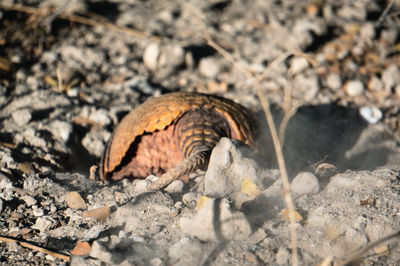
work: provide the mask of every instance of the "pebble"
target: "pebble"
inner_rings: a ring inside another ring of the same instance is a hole
[[[396,97],[400,97],[400,84],[398,84],[397,86],[396,84],[395,90],[394,90],[396,95],[398,96]]]
[[[159,266],[163,265],[163,263],[161,259],[159,258],[154,258],[150,260],[150,264],[153,266]]]
[[[344,86],[345,91],[349,96],[354,97],[362,94],[364,90],[364,86],[362,82],[358,80],[351,80],[353,81],[348,81]]]
[[[361,38],[365,40],[370,42],[375,36],[375,28],[374,24],[369,22],[370,23],[363,23],[361,27],[360,32]]]
[[[384,87],[384,85],[382,81],[376,76],[372,76],[368,83],[368,89],[374,91],[381,91]]]
[[[53,226],[54,222],[55,221],[51,218],[46,216],[42,216],[44,217],[39,217],[37,218],[35,224],[31,227],[34,229],[36,229],[40,231],[41,232],[43,232],[49,229]]]
[[[365,106],[360,108],[360,114],[368,123],[373,124],[377,123],[378,122],[382,119],[383,115],[382,111],[378,108],[374,106],[370,107],[369,106]]]
[[[63,121],[55,120],[49,124],[49,130],[55,138],[64,142],[67,142],[73,129],[72,125],[70,123]]]
[[[44,210],[41,208],[37,208],[35,204],[34,206],[32,206],[33,211],[33,215],[39,217],[44,215]]]
[[[31,113],[28,109],[21,109],[23,110],[18,110],[12,113],[12,117],[15,123],[19,126],[23,126],[27,124],[31,119],[32,118]]]
[[[148,186],[150,185],[151,181],[146,179],[145,180],[141,180],[137,182],[136,181],[134,192],[138,194],[140,194],[148,191]]]
[[[29,207],[36,204],[37,202],[37,200],[33,197],[29,195],[26,195],[21,198],[24,200],[28,207]]]
[[[88,118],[89,120],[93,121],[97,124],[101,125],[102,127],[110,125],[112,121],[111,118],[110,118],[107,110],[100,108],[102,109],[97,109],[93,108],[92,110],[91,108],[90,114]]]
[[[72,192],[67,192],[65,195],[65,199],[66,205],[70,208],[75,210],[82,209],[86,209],[87,207],[85,202],[78,192],[74,191],[70,191]]]
[[[249,224],[245,214],[239,211],[234,211],[231,207],[228,200],[225,198],[220,198],[218,199],[208,199],[194,217],[182,217],[179,222],[180,226],[185,234],[192,237],[195,237],[203,241],[224,242],[228,240],[243,240],[249,237],[252,232],[251,226]],[[216,211],[218,211],[218,220],[215,220],[216,215]],[[216,224],[218,225],[216,229]]]
[[[0,189],[3,190],[11,190],[12,186],[13,187],[12,183],[8,177],[0,173]]]
[[[384,70],[382,74],[382,80],[384,84],[385,88],[385,90],[389,91],[396,85],[400,83],[400,71],[398,67],[396,65],[392,64]]]
[[[292,74],[296,74],[301,72],[306,69],[309,65],[309,64],[306,58],[302,57],[295,57],[291,60],[290,65],[290,67],[289,72],[290,70]]]
[[[186,206],[187,205],[190,208],[195,208],[197,203],[197,194],[194,192],[187,192],[189,193],[185,193],[182,197],[182,200]]]
[[[184,186],[184,182],[180,180],[175,180],[164,189],[166,192],[171,193],[181,193],[183,190]]]
[[[101,157],[104,151],[105,147],[106,140],[110,138],[111,134],[110,132],[104,129],[91,129],[85,136],[82,140],[81,142],[83,146],[87,149],[89,153],[99,158]]]
[[[153,71],[155,71],[157,68],[158,63],[158,59],[160,52],[160,48],[158,43],[149,43],[151,44],[147,45],[144,51],[143,58],[144,65],[149,69]]]
[[[215,79],[220,72],[221,71],[221,67],[220,62],[218,59],[211,57],[202,58],[199,64],[199,72],[204,76],[211,79]]]
[[[292,182],[291,187],[292,192],[299,196],[302,195],[310,195],[317,194],[319,191],[319,181],[317,177],[313,174],[309,172],[301,172],[294,178]]]
[[[158,60],[159,67],[164,68],[168,68],[172,70],[173,70],[180,66],[184,63],[185,59],[185,53],[183,49],[180,45],[174,44],[170,44],[163,47]]]
[[[340,75],[336,73],[330,73],[327,77],[326,82],[328,87],[333,90],[337,90],[341,88],[342,84],[340,77]]]

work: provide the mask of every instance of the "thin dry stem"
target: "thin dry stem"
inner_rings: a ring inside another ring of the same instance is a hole
[[[0,241],[7,242],[12,242],[16,243],[21,246],[34,250],[53,256],[53,257],[61,259],[68,262],[69,260],[70,262],[70,257],[66,255],[43,248],[35,245],[23,240],[16,239],[12,237],[0,236]]]

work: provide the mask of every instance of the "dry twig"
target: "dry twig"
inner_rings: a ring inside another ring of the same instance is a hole
[[[37,251],[53,256],[53,257],[61,259],[68,262],[70,261],[70,257],[66,255],[46,249],[30,243],[26,241],[13,238],[13,237],[0,236],[0,241],[7,242],[12,242],[16,243],[21,246],[24,247]]]

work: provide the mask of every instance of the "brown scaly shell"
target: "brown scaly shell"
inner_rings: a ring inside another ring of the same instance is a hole
[[[149,174],[162,175],[178,164],[182,166],[174,171],[174,179],[178,178],[185,174],[202,166],[206,162],[211,151],[221,137],[227,137],[241,141],[254,148],[256,130],[254,121],[249,111],[242,106],[230,100],[220,97],[198,93],[179,92],[166,94],[156,98],[150,98],[125,116],[115,130],[108,143],[101,162],[100,176],[103,180],[107,178],[120,179],[125,177],[144,178]],[[196,165],[184,165],[192,163]]]

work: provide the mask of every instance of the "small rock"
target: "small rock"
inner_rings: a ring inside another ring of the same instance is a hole
[[[12,113],[12,117],[15,122],[18,126],[23,126],[27,124],[31,119],[31,112],[27,109],[21,109],[23,110],[18,110]]]
[[[33,207],[32,205],[33,211],[33,215],[37,217],[43,216],[44,214],[44,210],[42,208],[38,208],[34,205]],[[37,208],[34,208],[35,207]]]
[[[382,119],[383,115],[381,110],[378,108],[374,106],[370,107],[369,106],[365,106],[361,108],[360,109],[360,114],[368,123],[373,124],[377,123],[378,122]]]
[[[374,76],[369,80],[368,85],[368,89],[372,91],[380,91],[384,88],[384,84],[383,83],[377,76]]]
[[[163,263],[161,259],[159,258],[154,258],[150,260],[150,264],[153,266],[159,266],[163,265]]]
[[[220,198],[218,199],[211,199],[207,200],[198,212],[195,217],[191,218],[184,217],[180,219],[179,223],[184,233],[190,236],[195,237],[203,241],[224,242],[228,240],[242,240],[247,238],[253,232],[244,213],[232,210],[228,201],[226,198]],[[217,214],[218,220],[214,220]],[[218,214],[214,213],[218,210]]]
[[[170,44],[163,47],[163,48],[160,55],[158,61],[159,67],[165,68],[166,67],[172,69],[172,70],[180,66],[184,63],[185,59],[185,53],[183,49],[180,45],[174,44]]]
[[[398,84],[397,86],[396,84],[395,90],[394,88],[395,94],[398,96],[396,97],[400,97],[400,84]]]
[[[344,89],[348,96],[354,97],[362,94],[364,90],[364,86],[362,82],[358,80],[351,80],[353,81],[349,81],[344,85]]]
[[[319,192],[319,181],[317,177],[311,173],[307,172],[301,172],[294,178],[292,182],[291,187],[292,192],[298,195],[298,196],[303,195],[311,195],[315,194]]]
[[[94,155],[97,157],[101,157],[103,153],[105,148],[105,144],[106,140],[110,138],[110,133],[107,131],[103,129],[102,130],[98,130],[92,129],[92,130],[88,132],[82,140],[82,145],[87,149],[89,153]]]
[[[183,191],[184,183],[180,180],[175,180],[164,189],[166,192],[171,193],[181,193]]]
[[[14,186],[13,185],[9,178],[6,176],[0,173],[0,189],[3,190],[12,190],[10,189]]]
[[[382,80],[384,84],[385,88],[385,90],[390,91],[395,85],[400,83],[400,71],[398,67],[396,65],[392,64],[383,71],[382,76]]]
[[[109,116],[108,111],[104,109],[91,109],[90,114],[88,118],[89,120],[93,121],[97,124],[104,126],[110,125],[112,121],[110,117]]]
[[[172,245],[169,249],[167,254],[171,257],[171,261],[173,262],[177,261],[178,265],[194,265],[198,263],[203,252],[202,251],[201,243],[200,242],[196,240],[192,240],[186,237],[180,240]]]
[[[71,124],[63,121],[56,120],[52,122],[51,122],[49,126],[49,130],[55,138],[60,140],[64,142],[68,141],[70,135],[73,129]]]
[[[90,256],[98,259],[102,261],[103,262],[110,264],[113,264],[113,258],[112,253],[108,251],[106,247],[102,245],[99,241],[94,241],[91,248],[90,255]]]
[[[85,239],[89,240],[96,239],[98,238],[103,229],[102,227],[98,225],[95,225],[93,226],[87,231],[85,235]]]
[[[301,72],[306,69],[309,65],[309,64],[306,58],[302,57],[295,57],[291,60],[290,65],[290,67],[289,72],[290,70],[292,74],[296,74]]]
[[[199,72],[204,76],[211,79],[215,79],[220,72],[221,71],[221,67],[220,62],[218,59],[211,57],[207,57],[202,59],[201,60],[199,66]]]
[[[333,90],[337,90],[341,88],[342,84],[340,77],[340,75],[336,73],[330,73],[327,77],[327,81],[326,79],[327,85],[328,87]]]
[[[151,183],[152,182],[146,179],[145,180],[141,180],[137,182],[136,183],[134,191],[137,195],[138,194],[144,193],[148,191],[148,188]]]
[[[69,208],[77,210],[78,209],[86,209],[87,207],[85,202],[78,192],[74,191],[70,192],[67,192],[65,196],[65,201],[67,205]]]
[[[35,198],[29,195],[26,195],[21,198],[24,200],[28,207],[29,207],[36,204],[37,202]]]
[[[197,203],[197,194],[194,192],[187,192],[189,193],[185,193],[182,197],[182,201],[190,208],[195,208]]]
[[[363,23],[361,27],[360,32],[361,38],[367,41],[371,42],[372,40],[375,36],[375,28],[374,24],[369,22],[370,23]]]
[[[157,68],[158,63],[158,59],[160,52],[160,48],[158,43],[150,43],[145,49],[144,51],[143,58],[144,65],[149,69],[153,71],[155,71]]]
[[[42,217],[38,217],[36,220],[35,225],[32,226],[33,229],[36,229],[40,231],[41,232],[43,232],[49,229],[53,226],[54,222],[55,221],[51,218],[46,216]]]

